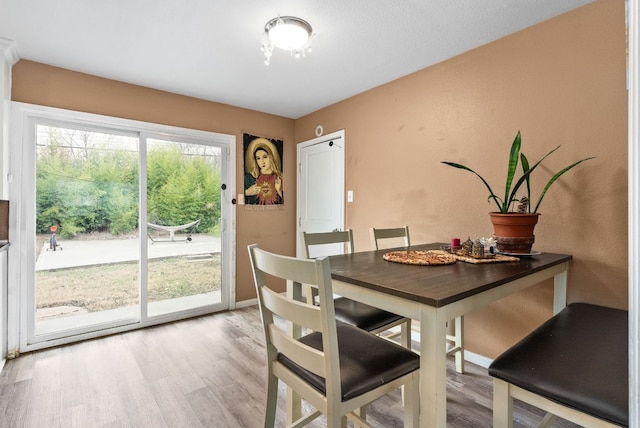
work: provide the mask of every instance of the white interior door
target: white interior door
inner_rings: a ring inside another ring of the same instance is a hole
[[[297,255],[302,257],[304,253],[300,237],[302,232],[327,232],[335,230],[344,230],[344,183],[345,141],[344,130],[336,132],[307,141],[298,144],[298,179],[297,210],[298,214],[297,235]],[[333,254],[337,252],[330,249]]]

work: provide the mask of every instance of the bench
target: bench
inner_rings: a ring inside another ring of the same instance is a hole
[[[557,416],[586,427],[628,426],[628,311],[583,303],[574,303],[569,305],[493,361],[489,368],[489,373],[494,379],[493,427],[513,427],[513,398],[518,399],[548,412],[541,425],[548,426]]]

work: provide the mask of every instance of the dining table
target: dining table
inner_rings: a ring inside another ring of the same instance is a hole
[[[509,295],[553,278],[554,295],[553,300],[553,314],[557,313],[566,306],[567,274],[572,255],[542,252],[518,257],[513,261],[489,263],[469,263],[460,261],[442,265],[414,265],[386,261],[383,257],[385,253],[392,251],[419,251],[440,249],[444,246],[441,242],[398,248],[329,256],[333,289],[336,294],[393,312],[416,321],[420,328],[420,427],[447,427],[447,381],[446,377],[447,359],[446,346],[447,323],[486,306]],[[464,360],[463,346],[455,357]]]

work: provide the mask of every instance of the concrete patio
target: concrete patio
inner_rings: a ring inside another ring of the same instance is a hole
[[[54,251],[49,249],[49,241],[45,242],[36,263],[36,271],[70,268],[80,266],[97,265],[139,260],[140,256],[140,244],[138,239],[100,240],[66,240],[58,238],[58,249]],[[154,242],[146,238],[149,259],[178,256],[196,256],[202,254],[217,253],[221,251],[221,238],[205,234],[192,234],[192,241],[178,241],[172,242],[158,241]]]

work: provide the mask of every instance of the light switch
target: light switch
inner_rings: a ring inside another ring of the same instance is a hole
[[[354,194],[352,190],[348,190],[347,193],[347,202],[353,202],[354,198]]]

